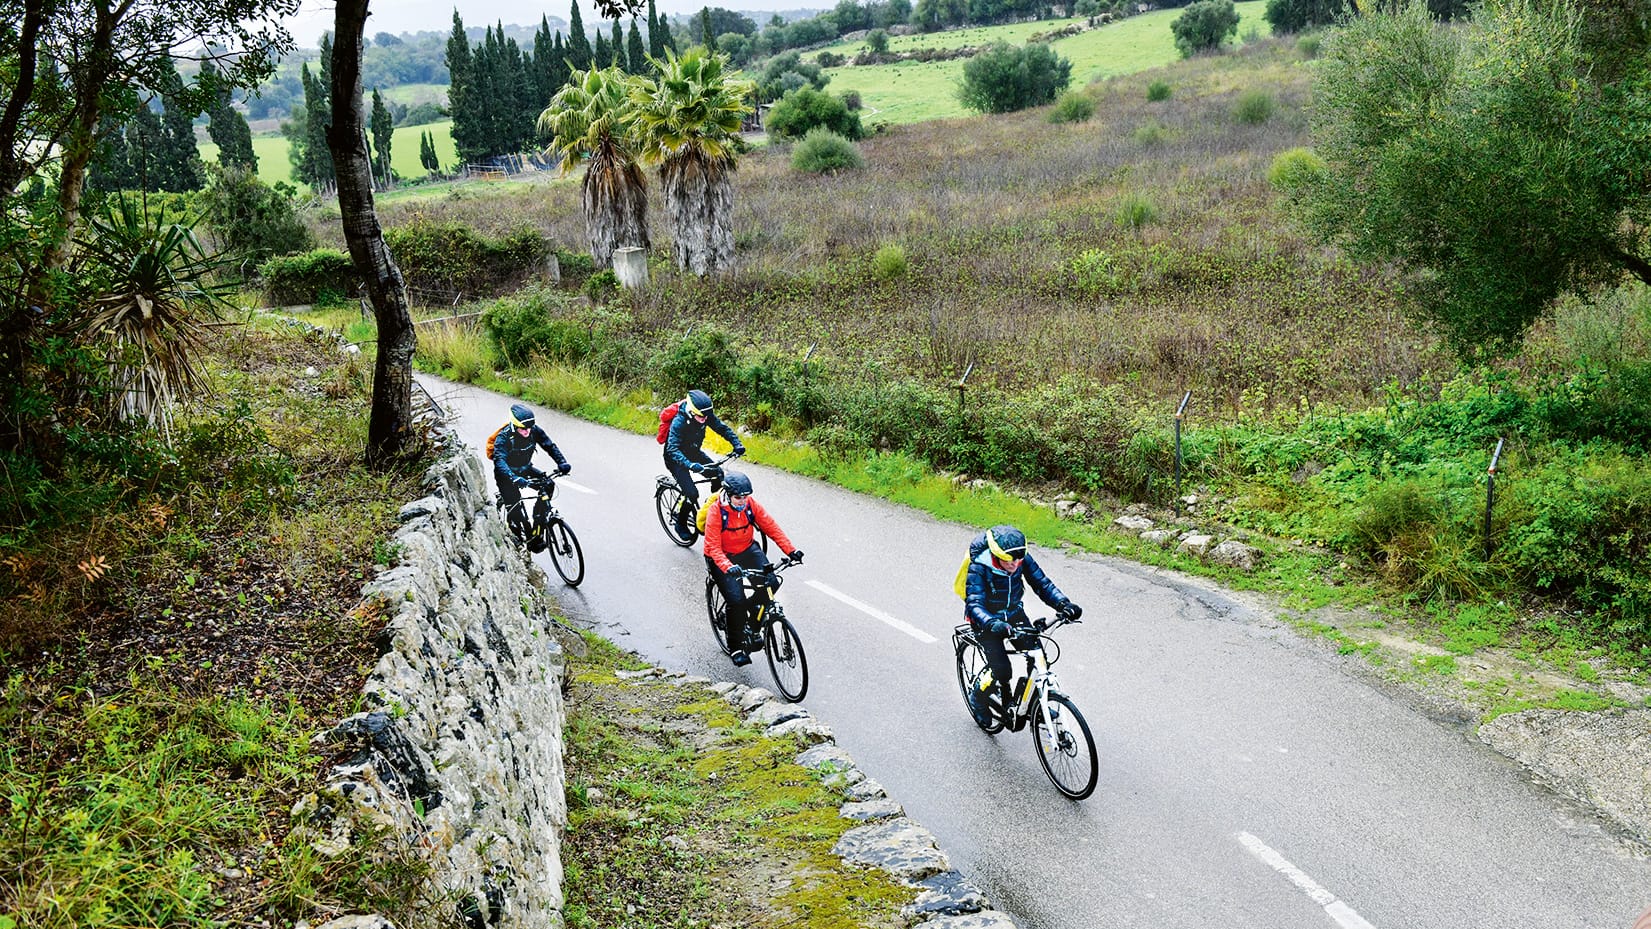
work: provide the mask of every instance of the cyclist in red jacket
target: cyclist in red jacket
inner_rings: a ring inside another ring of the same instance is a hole
[[[752,496],[752,483],[744,473],[730,471],[724,474],[721,493],[710,504],[706,515],[704,553],[708,568],[722,589],[727,606],[727,643],[734,650],[731,657],[736,666],[749,665],[749,652],[761,649],[760,630],[747,630],[746,592],[742,580],[747,573],[764,574],[772,567],[769,559],[754,539],[755,529],[761,529],[793,561],[800,563],[803,557],[764,508]]]

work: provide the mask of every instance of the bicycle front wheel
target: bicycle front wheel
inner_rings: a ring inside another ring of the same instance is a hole
[[[697,537],[697,530],[693,523],[693,514],[681,512],[688,506],[687,501],[675,485],[661,483],[656,489],[655,497],[656,511],[660,524],[668,538],[680,547],[690,547]]]
[[[1041,765],[1056,788],[1067,797],[1082,800],[1094,791],[1098,775],[1097,750],[1087,722],[1068,697],[1058,694],[1046,694],[1049,712],[1047,720],[1041,706],[1032,707],[1032,733]]]
[[[547,547],[556,571],[568,586],[576,587],[582,582],[585,571],[585,564],[581,547],[574,533],[562,519],[552,520],[547,529]]]
[[[793,625],[782,615],[773,615],[765,625],[764,640],[767,662],[781,694],[793,702],[800,701],[806,693],[808,684],[808,673],[805,654],[801,641]]]
[[[705,594],[708,617],[715,638],[724,655],[732,655],[732,650],[728,644],[727,627],[727,604],[720,586],[714,578],[706,577]]]
[[[964,641],[958,647],[956,653],[956,666],[958,682],[966,707],[979,728],[988,733],[995,733],[1003,729],[1002,721],[988,707],[987,702],[993,695],[979,687],[989,670],[984,652],[972,642]]]

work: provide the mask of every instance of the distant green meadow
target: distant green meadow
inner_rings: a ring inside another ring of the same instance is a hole
[[[431,124],[401,127],[394,130],[391,147],[392,165],[396,173],[404,179],[421,178],[427,173],[419,161],[419,136],[427,131],[432,134],[440,163],[446,169],[459,161],[450,132],[451,120]],[[285,182],[296,183],[288,153],[289,143],[284,136],[261,136],[253,138],[253,147],[258,159],[258,174],[265,183]],[[204,141],[199,146],[203,161],[217,161],[217,145]]]
[[[956,99],[966,58],[951,61],[828,68],[830,93],[860,92],[866,120],[901,124],[971,115]],[[1179,58],[1169,26],[1182,10],[1166,9],[1131,17],[1049,43],[1059,55],[1071,61],[1074,89],[1096,80],[1167,65]],[[922,48],[952,48],[1002,42],[1023,45],[1028,37],[1087,21],[1082,17],[891,37],[891,53]],[[1260,36],[1270,35],[1270,27],[1263,17],[1265,0],[1249,0],[1234,5],[1240,15],[1239,36],[1254,28]],[[864,42],[848,43],[839,42],[807,57],[829,52],[851,57],[864,47]]]

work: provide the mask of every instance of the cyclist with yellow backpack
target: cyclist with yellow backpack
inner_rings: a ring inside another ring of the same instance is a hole
[[[571,466],[555,444],[535,422],[535,415],[529,407],[518,403],[510,407],[510,423],[503,426],[488,439],[486,454],[493,460],[495,481],[499,492],[499,503],[505,510],[513,528],[521,536],[526,536],[525,514],[515,505],[521,498],[520,488],[535,482],[543,482],[548,486],[549,476],[533,466],[532,461],[536,448],[543,448],[557,463],[557,473],[564,475],[571,471]]]
[[[971,699],[986,701],[986,709],[995,710],[1007,725],[1012,725],[1011,710],[1014,700],[1011,690],[1012,668],[1004,643],[1017,626],[1028,626],[1029,622],[1022,602],[1025,585],[1028,581],[1040,599],[1068,620],[1077,621],[1083,610],[1065,596],[1048,578],[1028,551],[1025,535],[1014,526],[1000,525],[986,530],[971,543],[961,591],[965,599],[965,614],[974,631],[1000,692],[999,702],[993,706],[989,695],[971,688]],[[987,719],[983,712],[976,715]]]
[[[680,518],[684,519],[699,509],[698,489],[691,475],[716,467],[702,449],[708,427],[729,441],[735,456],[744,455],[745,449],[738,435],[715,415],[711,398],[703,391],[695,389],[688,392],[684,399],[661,411],[671,414],[667,420],[663,415],[658,439],[663,445],[664,463],[690,504]]]
[[[750,664],[748,652],[761,650],[762,646],[758,630],[747,631],[746,591],[742,580],[748,574],[765,574],[773,568],[764,551],[754,540],[755,530],[760,529],[795,563],[802,563],[803,557],[764,508],[752,496],[752,483],[744,473],[730,471],[724,475],[722,491],[704,509],[704,553],[708,568],[722,590],[727,604],[727,640],[735,666]]]

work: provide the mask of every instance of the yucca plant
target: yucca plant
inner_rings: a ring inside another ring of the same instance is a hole
[[[632,77],[631,93],[633,132],[642,161],[658,166],[674,231],[673,253],[678,267],[699,274],[731,267],[734,253],[731,175],[736,166],[735,144],[744,118],[752,109],[747,101],[754,89],[752,82],[736,80],[724,73],[728,58],[696,46],[680,56],[669,52],[665,60],[651,59],[658,77]]]
[[[222,320],[234,283],[216,278],[226,262],[204,250],[184,215],[170,220],[164,203],[152,208],[132,197],[113,197],[79,239],[76,272],[93,285],[82,339],[107,359],[114,416],[124,420],[142,419],[169,438],[173,409],[178,402],[207,392],[208,385],[200,370],[198,357],[206,327]]]
[[[629,87],[625,75],[616,68],[573,72],[567,85],[559,91],[538,118],[539,130],[554,135],[553,147],[561,157],[564,174],[580,159],[589,159],[583,184],[583,209],[591,255],[597,269],[611,267],[613,254],[619,247],[634,246],[646,249],[650,244],[646,218],[646,183],[628,135]]]

